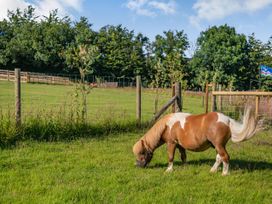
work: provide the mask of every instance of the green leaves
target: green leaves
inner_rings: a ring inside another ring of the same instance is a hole
[[[31,6],[24,10],[9,11],[7,19],[0,21],[0,66],[6,68],[21,67],[23,71],[28,71],[54,73],[68,72],[72,74],[81,74],[83,79],[90,74],[98,76],[110,76],[119,78],[132,77],[136,75],[142,75],[143,81],[149,83],[153,80],[153,85],[164,87],[170,86],[175,81],[181,81],[189,84],[189,88],[200,88],[207,82],[214,82],[240,89],[248,89],[251,82],[253,87],[258,88],[258,83],[253,82],[259,80],[259,65],[264,64],[272,67],[272,37],[267,43],[263,43],[253,34],[247,37],[243,34],[236,33],[235,28],[226,25],[214,26],[202,32],[197,40],[197,47],[191,59],[186,58],[185,53],[189,46],[188,39],[184,31],[164,31],[162,35],[157,35],[153,43],[141,33],[135,34],[135,32],[121,25],[114,26],[110,25],[103,27],[98,31],[94,31],[87,18],[81,17],[79,21],[73,23],[68,17],[60,18],[57,10],[51,11],[47,17],[38,17],[35,13],[35,9]],[[262,79],[263,84],[271,84],[271,79]]]
[[[186,75],[185,66],[187,63],[185,59],[185,51],[189,45],[188,40],[186,34],[182,31],[172,31],[168,30],[170,31],[164,32],[164,36],[157,35],[155,40],[153,44],[153,51],[154,55],[153,59],[154,77],[153,81],[155,81],[156,86],[171,86],[172,83],[176,81],[180,81],[184,80],[184,76]]]
[[[72,45],[68,47],[64,54],[65,59],[68,66],[68,67],[78,69],[79,72],[83,81],[85,80],[85,76],[93,73],[93,66],[94,62],[98,59],[99,55],[97,46],[92,45],[80,44],[78,45]]]
[[[238,87],[242,89],[245,88],[245,82],[249,79],[245,76],[252,70],[247,69],[248,57],[248,46],[247,41],[245,35],[236,33],[235,29],[227,25],[223,25],[218,27],[214,26],[203,32],[201,32],[200,36],[197,41],[198,48],[195,54],[190,63],[190,65],[196,74],[197,78],[196,83],[198,83],[202,80],[206,80],[206,82],[210,82],[219,83],[223,84],[227,86],[233,82],[232,77],[237,78],[237,76],[245,77],[240,82],[238,79],[235,84],[237,88]],[[204,74],[206,77],[201,79]]]

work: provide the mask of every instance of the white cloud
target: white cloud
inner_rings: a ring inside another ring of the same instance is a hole
[[[128,0],[126,4],[126,7],[133,11],[138,15],[148,16],[150,17],[154,17],[158,15],[158,12],[160,12],[166,15],[174,14],[176,11],[176,4],[174,0],[163,1],[151,0]]]
[[[22,9],[26,8],[29,4],[24,1],[20,0],[3,0],[2,2],[1,0],[0,13],[0,19],[2,19],[6,17],[7,16],[7,12],[8,8],[10,10],[16,10],[18,8]]]
[[[6,18],[7,14],[7,10],[15,10],[18,8],[22,10],[26,8],[30,5],[34,7],[36,10],[36,14],[41,16],[46,15],[44,16],[48,16],[49,12],[55,9],[58,9],[60,15],[64,16],[67,15],[71,16],[68,10],[71,9],[80,12],[82,8],[82,4],[84,0],[37,0],[33,1],[27,0],[1,0],[0,15],[0,19]]]
[[[198,26],[200,22],[200,21],[204,20],[213,21],[211,20],[221,19],[227,16],[229,16],[236,13],[248,13],[257,11],[262,9],[270,5],[272,5],[272,0],[197,0],[197,2],[193,5],[193,9],[196,10],[196,15],[192,16],[190,16],[190,21],[192,25]]]
[[[162,11],[163,13],[168,14],[174,14],[176,10],[176,6],[174,1],[170,1],[166,3],[162,2],[154,1],[152,1],[148,3],[149,6],[150,4],[150,6]]]

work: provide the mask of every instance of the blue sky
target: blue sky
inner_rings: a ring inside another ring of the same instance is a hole
[[[87,17],[95,30],[99,30],[102,26],[109,25],[116,25],[121,24],[131,30],[142,33],[153,39],[156,34],[161,34],[166,30],[184,30],[193,46],[201,31],[205,30],[209,27],[215,25],[221,25],[226,23],[231,26],[235,27],[238,33],[243,33],[248,35],[254,32],[257,38],[265,42],[272,36],[272,0],[0,0],[0,19],[5,18],[7,9],[13,10],[17,8],[25,8],[30,4],[36,8],[37,12],[41,15],[47,15],[50,10],[58,8],[61,15],[70,15],[75,21],[81,16]]]

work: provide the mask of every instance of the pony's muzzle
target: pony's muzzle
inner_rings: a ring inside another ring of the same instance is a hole
[[[144,162],[137,160],[136,159],[135,166],[143,168],[146,166],[146,162],[144,160]]]

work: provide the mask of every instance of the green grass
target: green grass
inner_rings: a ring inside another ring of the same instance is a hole
[[[89,135],[102,135],[134,130],[138,129],[136,118],[136,91],[132,88],[122,88],[110,89],[96,88],[92,90],[88,97],[87,111],[88,115],[86,120],[82,121],[80,103],[80,96],[76,95],[75,86],[50,85],[42,84],[22,84],[22,125],[19,129],[15,127],[14,114],[14,84],[11,82],[5,82],[1,81],[0,86],[0,147],[3,147],[15,144],[19,140],[33,139],[40,141],[46,141],[69,140],[81,137],[89,137]],[[142,123],[145,127],[152,118],[154,113],[154,105],[155,91],[150,89],[143,89],[142,94]],[[193,113],[202,112],[200,97],[184,96],[184,111]],[[160,90],[159,99],[159,108],[171,98],[171,90]],[[168,112],[172,111],[169,108]]]
[[[188,162],[182,166],[177,152],[173,172],[169,174],[164,172],[167,166],[167,155],[165,145],[156,151],[148,168],[140,169],[134,166],[135,159],[132,153],[132,146],[146,131],[135,127],[135,101],[136,95],[134,89],[93,89],[88,97],[88,123],[77,123],[69,118],[69,114],[74,112],[74,87],[69,86],[34,84],[22,84],[23,118],[23,124],[21,128],[16,130],[12,119],[14,111],[14,91],[13,83],[7,82],[0,82],[0,138],[4,142],[17,141],[17,145],[8,148],[0,149],[0,203],[206,203],[251,203],[270,204],[272,200],[272,142],[271,131],[263,131],[251,140],[240,144],[229,143],[227,148],[231,158],[231,176],[222,177],[220,172],[210,175],[209,170],[214,162],[216,152],[212,149],[199,153],[187,152]],[[154,110],[154,91],[146,89],[142,92],[143,100],[143,121],[151,120]],[[184,112],[199,113],[203,112],[201,97],[184,95]],[[171,96],[171,89],[160,92],[160,106],[166,102]]]
[[[74,97],[75,92],[73,86],[52,85],[40,84],[30,84],[22,83],[22,112],[23,118],[27,118],[30,115],[42,112],[56,113],[62,111],[69,111],[74,104]],[[114,117],[119,120],[135,120],[136,116],[136,94],[135,89],[125,88],[110,89],[94,88],[88,96],[88,118],[93,121],[94,120],[107,119],[110,117]],[[14,110],[14,84],[11,82],[0,81],[0,108],[5,111],[9,110],[12,114]],[[142,98],[142,117],[143,121],[150,121],[154,113],[154,104],[155,90],[143,89]],[[189,97],[183,96],[184,106],[184,112],[201,113],[204,109],[201,105],[201,97]],[[159,103],[159,108],[171,98],[171,90],[169,89],[160,92]]]
[[[271,204],[272,198],[272,154],[271,150],[272,144],[271,130],[259,134],[251,140],[240,144],[229,143],[227,148],[231,157],[231,176],[221,176],[221,171],[215,174],[210,174],[209,170],[214,162],[216,152],[212,149],[199,153],[187,152],[188,163],[182,166],[177,153],[175,158],[174,173],[165,173],[167,162],[167,155],[165,145],[155,151],[154,157],[148,168],[142,169],[134,167],[134,157],[132,153],[132,145],[142,136],[143,132],[113,134],[103,137],[88,139],[80,139],[69,142],[53,142],[49,143],[29,141],[21,142],[16,148],[0,150],[0,203],[195,203],[235,203]]]

